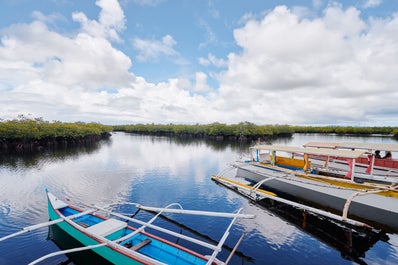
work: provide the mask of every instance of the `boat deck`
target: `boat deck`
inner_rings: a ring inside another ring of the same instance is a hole
[[[206,260],[202,259],[197,256],[187,253],[180,257],[178,253],[182,250],[158,240],[158,238],[150,236],[144,233],[137,233],[137,234],[119,243],[122,246],[126,247],[127,249],[144,255],[166,264],[190,265],[197,264],[206,264]],[[85,215],[74,219],[74,222],[78,224],[90,234],[96,235],[107,239],[115,241],[127,236],[135,231],[132,228],[128,226],[126,222],[114,218],[104,219],[94,215]],[[79,211],[68,206],[65,206],[59,209],[62,214],[66,217],[79,213]]]

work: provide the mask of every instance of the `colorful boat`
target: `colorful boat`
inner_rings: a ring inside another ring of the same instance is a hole
[[[396,181],[385,184],[368,180],[357,182],[355,178],[355,159],[366,152],[355,150],[343,150],[266,145],[257,145],[251,148],[254,152],[253,158],[245,162],[233,164],[236,169],[236,176],[250,180],[258,186],[262,186],[278,195],[278,197],[283,197],[318,208],[326,209],[334,213],[341,215],[343,220],[350,218],[368,223],[373,226],[398,231],[398,186]],[[310,155],[344,157],[352,161],[350,169],[343,177],[334,177],[321,175],[311,170],[311,162]],[[276,153],[290,154],[290,157],[281,156]]]
[[[169,264],[182,265],[205,264],[224,264],[216,258],[229,234],[230,229],[237,218],[254,218],[254,216],[240,213],[241,209],[236,213],[227,213],[183,210],[179,204],[172,204],[165,208],[157,208],[142,206],[138,204],[134,204],[137,208],[159,213],[147,222],[107,210],[103,207],[91,206],[85,210],[67,203],[59,199],[51,193],[47,192],[49,217],[51,221],[49,222],[25,228],[21,231],[9,236],[0,239],[1,241],[19,234],[46,226],[56,224],[64,231],[81,243],[83,247],[55,252],[44,256],[29,264],[36,264],[46,259],[57,255],[90,249],[113,264]],[[153,225],[154,220],[161,214],[166,212],[230,218],[231,222],[217,245],[211,244],[201,240],[174,232],[170,230]],[[173,243],[158,236],[145,232],[144,228],[156,230],[200,246],[209,249],[207,255],[200,254],[183,246]],[[128,222],[139,224],[139,228],[130,226]],[[98,212],[104,213],[113,217],[106,217]],[[170,208],[177,205],[179,209]]]

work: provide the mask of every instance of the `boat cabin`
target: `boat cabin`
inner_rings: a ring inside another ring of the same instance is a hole
[[[368,143],[346,142],[310,142],[303,145],[305,147],[317,148],[332,149],[345,150],[349,149],[354,150],[362,150],[366,151],[366,155],[361,156],[356,159],[356,163],[368,165],[373,162],[373,166],[381,167],[386,168],[398,169],[398,160],[393,154],[398,152],[398,144],[382,143]],[[375,156],[375,155],[377,151],[382,151],[380,159]],[[390,156],[387,155],[390,154]]]

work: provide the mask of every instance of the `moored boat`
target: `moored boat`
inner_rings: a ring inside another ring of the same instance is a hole
[[[259,188],[247,185],[244,180],[236,178],[232,180],[213,174],[211,179],[218,184],[226,187],[252,201],[254,204],[272,214],[273,218],[278,217],[308,234],[316,238],[329,246],[338,250],[343,258],[361,264],[366,264],[363,260],[367,251],[373,247],[378,240],[387,241],[390,239],[384,231],[370,228],[366,224],[351,220],[347,220],[341,223],[341,216],[332,215],[324,211],[322,212],[318,209],[311,209],[310,207],[287,201],[272,193],[264,191]],[[262,219],[267,223],[274,223],[275,221],[265,219],[263,214]],[[275,237],[281,236],[277,228]],[[275,228],[267,227],[270,230]]]
[[[229,233],[230,229],[237,218],[254,218],[254,216],[240,213],[241,209],[236,213],[227,213],[185,210],[178,204],[172,204],[165,208],[148,207],[136,204],[136,208],[158,212],[158,214],[146,222],[108,210],[102,207],[92,205],[85,210],[67,203],[59,199],[51,193],[47,192],[49,218],[49,222],[25,228],[21,231],[0,239],[2,241],[22,233],[50,225],[58,225],[61,229],[81,243],[83,247],[55,252],[44,256],[29,264],[36,264],[46,259],[57,255],[90,249],[113,264],[173,264],[178,265],[211,264],[225,264],[218,260],[217,256]],[[230,218],[230,223],[223,236],[216,245],[163,228],[152,224],[159,215],[167,212],[185,214]],[[169,241],[153,234],[145,232],[146,228],[161,232],[208,249],[209,253],[201,254],[175,243]],[[128,222],[138,224],[138,227],[129,226]],[[98,212],[105,213],[101,216]],[[178,209],[172,208],[177,205]]]
[[[397,179],[393,178],[382,184],[378,181],[368,180],[357,182],[355,172],[355,158],[363,155],[366,151],[354,150],[342,150],[265,145],[258,145],[251,148],[255,151],[253,159],[249,161],[233,164],[236,169],[236,176],[244,178],[265,187],[279,196],[291,198],[295,201],[331,211],[342,216],[343,220],[348,217],[365,222],[377,227],[398,231],[398,192]],[[333,156],[344,157],[353,161],[349,171],[339,177],[334,177],[321,175],[311,169],[311,162],[310,155],[319,155],[329,157]],[[280,152],[292,155],[289,157],[278,156],[276,152]],[[294,156],[301,154],[300,159]],[[261,151],[268,151],[262,154]]]

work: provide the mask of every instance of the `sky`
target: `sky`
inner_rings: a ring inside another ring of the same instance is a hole
[[[398,126],[398,0],[295,1],[253,0],[89,0],[82,1],[62,0],[0,0],[0,120],[16,119],[20,114],[32,118],[42,118],[47,121],[78,122],[97,122],[110,125],[147,123],[164,124],[208,124],[216,122],[230,124],[249,122],[259,125],[273,124],[315,126],[333,125],[342,126]]]

